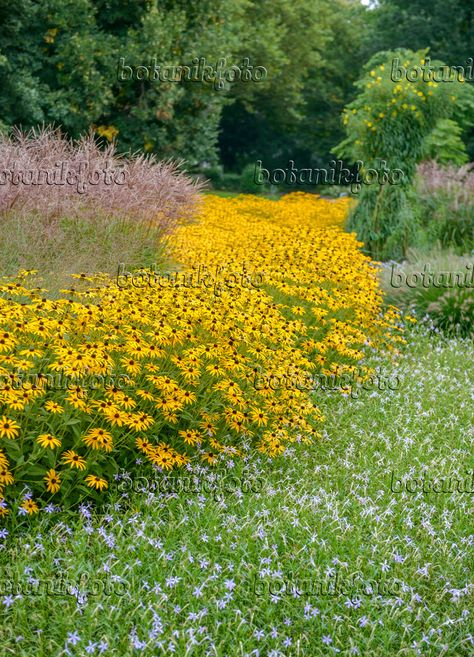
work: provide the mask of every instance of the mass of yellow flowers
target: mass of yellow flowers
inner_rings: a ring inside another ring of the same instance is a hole
[[[46,291],[33,285],[35,272],[21,270],[15,279],[0,278],[0,516],[12,511],[31,515],[52,505],[71,505],[88,495],[95,498],[108,488],[119,468],[132,469],[139,458],[162,470],[168,470],[198,459],[212,465],[225,458],[237,458],[253,447],[272,458],[282,454],[290,443],[317,441],[323,420],[315,394],[292,387],[275,390],[266,385],[255,386],[256,375],[280,375],[357,370],[359,377],[374,373],[363,364],[368,349],[394,356],[403,340],[399,315],[393,307],[383,312],[375,264],[362,253],[355,236],[342,230],[350,200],[333,201],[298,192],[274,201],[248,195],[230,199],[207,196],[195,222],[181,225],[170,239],[168,256],[178,263],[181,276],[159,285],[149,269],[119,282],[104,274],[77,274],[73,286],[58,299],[48,297]]]

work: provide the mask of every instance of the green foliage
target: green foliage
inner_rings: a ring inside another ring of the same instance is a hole
[[[390,168],[402,168],[405,174],[406,184],[410,182],[414,174],[416,163],[421,159],[424,141],[440,118],[449,117],[454,111],[453,105],[463,93],[463,85],[456,81],[449,85],[419,79],[413,83],[403,79],[399,83],[392,80],[392,62],[397,61],[405,68],[423,65],[428,50],[416,52],[402,50],[378,52],[364,67],[364,75],[357,81],[356,86],[359,90],[357,97],[344,111],[343,122],[348,136],[334,150],[337,156],[363,160],[366,166],[371,166],[377,158],[385,160]],[[442,62],[432,61],[432,66],[443,66]]]
[[[461,126],[455,121],[451,119],[440,119],[433,130],[427,137],[424,143],[422,156],[424,160],[435,160],[441,164],[447,164],[451,163],[460,166],[468,162],[469,160],[465,145],[461,138],[462,130]]]
[[[344,157],[353,161],[362,160],[364,169],[373,168],[379,172],[379,181],[382,181],[383,162],[389,170],[400,169],[404,174],[400,184],[389,185],[378,183],[362,187],[359,202],[349,217],[348,228],[357,232],[358,238],[362,240],[368,253],[377,259],[402,257],[418,232],[412,207],[412,185],[417,164],[426,152],[427,139],[432,133],[432,126],[454,114],[456,103],[464,108],[470,106],[473,91],[457,79],[449,84],[437,83],[430,79],[426,81],[421,78],[414,82],[403,79],[395,82],[399,66],[409,69],[424,64],[427,50],[415,52],[402,50],[376,53],[364,68],[364,74],[356,84],[359,93],[354,101],[348,105],[344,112],[343,119],[347,136],[334,150],[337,157]],[[434,68],[442,66],[442,62],[432,61],[430,65]]]
[[[427,307],[427,311],[432,318],[436,326],[449,335],[458,335],[462,337],[469,337],[474,336],[474,299],[473,290],[455,288],[445,292],[434,302]]]
[[[204,57],[209,65],[215,66],[219,58],[227,56],[228,66],[234,63],[238,44],[237,34],[242,25],[233,19],[243,0],[214,0],[191,6],[187,3],[175,2],[160,3],[160,9],[148,0],[131,4],[118,0],[47,0],[41,3],[23,0],[12,5],[0,0],[0,66],[4,83],[0,92],[0,121],[8,126],[21,124],[25,129],[43,123],[60,125],[67,134],[76,138],[92,126],[109,141],[116,135],[120,151],[139,150],[188,159],[194,165],[203,160],[216,162],[216,144],[220,117],[228,90],[214,91],[213,82],[200,81],[164,82],[157,80],[118,79],[119,58],[123,57],[125,65],[154,67],[154,61],[165,66],[191,65],[194,57]]]
[[[269,74],[265,84],[234,86],[230,93],[235,102],[224,107],[219,142],[221,157],[226,168],[240,172],[246,164],[262,159],[266,167],[277,168],[286,166],[289,159],[293,159],[298,167],[326,167],[331,159],[330,150],[334,143],[342,138],[343,134],[338,116],[353,96],[352,86],[364,61],[364,54],[359,47],[364,28],[364,15],[366,11],[362,6],[340,0],[306,0],[289,3],[284,0],[255,3],[248,17],[252,25],[242,46],[242,52],[255,52],[255,59],[267,67]],[[268,45],[260,45],[263,39],[268,40]],[[273,17],[269,26],[268,14]]]
[[[296,0],[290,4],[284,0],[265,0],[255,4],[244,0],[208,0],[199,3],[177,0],[127,2],[120,0],[47,0],[39,4],[31,0],[20,0],[13,5],[0,0],[0,69],[4,83],[0,92],[0,126],[22,125],[26,129],[42,123],[60,125],[69,136],[77,137],[91,126],[106,140],[116,137],[119,151],[138,150],[187,159],[192,167],[218,164],[218,135],[221,130],[220,148],[226,170],[239,171],[256,157],[285,160],[299,153],[301,161],[321,158],[341,132],[335,118],[348,98],[347,92],[355,75],[356,35],[362,28],[355,20],[355,10],[341,0]],[[248,57],[252,65],[267,68],[267,78],[259,82],[228,82],[217,92],[212,82],[118,79],[119,59],[127,66],[146,66],[153,71],[155,63],[171,66],[192,66],[194,58],[202,56],[211,67],[224,57],[228,68]]]
[[[243,170],[240,176],[240,185],[242,193],[254,194],[258,194],[263,192],[268,191],[269,187],[268,183],[263,185],[259,185],[255,183],[255,164],[248,164]]]
[[[415,51],[429,46],[431,55],[446,62],[450,66],[468,66],[470,57],[474,57],[474,14],[472,2],[464,0],[402,0],[378,0],[376,6],[366,13],[365,29],[362,33],[363,49],[367,60],[376,51],[403,47]],[[472,122],[466,128],[464,140],[468,146],[469,158],[474,160],[474,126]]]
[[[249,164],[243,170],[240,174],[229,172],[224,172],[223,167],[221,166],[208,167],[201,172],[204,177],[209,180],[213,189],[218,190],[233,192],[253,194],[257,194],[269,191],[269,184],[257,185],[254,180],[255,172],[255,165]]]
[[[472,57],[474,50],[474,14],[471,3],[464,0],[432,0],[428,3],[424,0],[379,0],[375,9],[367,14],[370,29],[365,35],[366,46],[377,50],[402,47],[418,50],[430,45],[433,56],[444,60],[451,66],[465,63],[467,58]]]
[[[414,315],[421,321],[428,320],[435,329],[439,329],[449,336],[469,337],[474,335],[474,313],[473,260],[472,255],[458,256],[454,249],[430,248],[426,250],[416,249],[408,249],[408,259],[397,265],[391,263],[382,269],[381,282],[384,293],[385,302],[398,307],[404,311]]]
[[[204,169],[200,172],[204,179],[208,180],[210,184],[213,189],[222,189],[223,175],[224,175],[222,166],[218,165],[212,167],[208,167]]]
[[[422,233],[421,239],[430,244],[438,243],[444,248],[454,247],[460,254],[474,250],[474,204],[468,205],[456,205],[453,201],[453,196],[446,192],[440,192],[432,196],[425,195],[414,198],[414,213],[417,217]]]
[[[474,299],[473,288],[453,287],[449,289],[431,286],[433,287],[416,287],[403,295],[403,306],[408,311],[413,313],[421,319],[428,317],[434,327],[449,336],[468,337],[474,337]]]
[[[433,161],[421,163],[417,168],[416,191],[413,200],[413,209],[420,226],[419,242],[427,244],[439,243],[442,248],[450,248],[461,254],[467,253],[474,250],[474,172],[471,164],[459,168],[449,165],[440,165]]]

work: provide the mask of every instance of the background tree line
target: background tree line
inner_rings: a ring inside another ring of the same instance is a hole
[[[334,156],[330,150],[344,138],[341,111],[356,95],[355,81],[360,77],[364,65],[377,51],[404,48],[415,50],[430,47],[430,55],[452,66],[465,65],[468,58],[474,56],[474,4],[465,0],[383,0],[370,9],[356,0],[228,0],[153,0],[18,0],[14,3],[0,0],[0,128],[20,125],[26,129],[42,123],[60,125],[69,136],[76,137],[93,127],[105,141],[116,137],[118,150],[154,152],[161,158],[171,157],[185,158],[191,168],[221,164],[228,171],[239,172],[248,164],[262,158],[266,166],[284,166],[290,158],[306,166],[325,166]],[[240,63],[247,56],[253,65],[266,67],[269,76],[259,83],[234,82],[217,92],[212,84],[184,80],[179,83],[141,80],[117,80],[119,58],[132,65],[151,65],[153,59],[168,65],[191,65],[194,57],[204,57],[212,66],[223,56],[229,66]],[[474,159],[474,132],[471,125],[461,135]]]

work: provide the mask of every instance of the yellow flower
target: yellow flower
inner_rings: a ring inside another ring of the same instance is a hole
[[[9,439],[14,439],[19,433],[20,426],[14,421],[9,419],[5,416],[2,416],[0,423],[0,437],[5,437]]]
[[[108,432],[101,428],[95,428],[90,430],[83,438],[84,443],[89,447],[96,450],[106,446],[110,445],[112,441],[112,435]]]
[[[50,434],[42,434],[37,437],[36,441],[44,448],[50,448],[52,449],[61,445],[61,440],[54,436]]]
[[[132,358],[123,358],[122,357],[121,362],[127,372],[128,373],[134,375],[139,374],[141,371],[141,367],[140,362],[135,360]]]
[[[104,136],[108,141],[112,141],[116,136],[119,132],[119,130],[113,126],[107,126],[101,125],[103,126],[97,126],[96,131],[100,136]]]
[[[61,405],[56,402],[50,400],[45,403],[45,410],[54,414],[60,414],[64,413],[64,409]]]
[[[76,468],[82,470],[84,470],[86,466],[85,460],[75,452],[72,450],[68,450],[63,454],[62,459],[65,463],[70,465],[71,469]]]
[[[205,461],[211,465],[216,465],[217,463],[217,455],[211,452],[205,452],[207,453],[203,454],[201,458]]]
[[[268,422],[268,418],[262,411],[255,409],[250,414],[253,421],[259,426],[265,426]]]
[[[137,389],[137,395],[144,399],[148,401],[152,401],[155,399],[154,398],[153,394],[148,391],[139,389],[138,391]]]
[[[96,489],[101,491],[106,488],[108,487],[108,485],[107,481],[98,477],[94,475],[88,475],[85,479],[85,480],[90,488],[91,487],[96,488]]]
[[[23,502],[20,506],[30,515],[38,513],[39,509],[37,503],[30,499],[28,499]]]
[[[44,478],[48,492],[52,493],[54,494],[60,490],[61,481],[58,473],[54,469],[50,469],[46,476]]]
[[[20,369],[33,374],[38,368],[38,357],[47,374],[28,390],[16,390],[15,374],[0,391],[0,402],[17,418],[27,403],[28,410],[17,423],[3,416],[0,426],[3,436],[30,435],[43,447],[57,447],[55,435],[68,437],[68,448],[77,435],[90,459],[62,446],[60,463],[84,471],[93,490],[101,479],[85,468],[97,464],[97,472],[107,472],[116,435],[114,461],[131,464],[139,456],[166,471],[187,464],[193,450],[200,461],[213,465],[216,459],[243,457],[244,451],[224,443],[250,442],[270,457],[283,453],[288,444],[310,441],[314,426],[324,421],[309,392],[284,382],[277,390],[270,385],[270,378],[301,377],[335,367],[339,362],[356,363],[364,356],[363,345],[394,352],[403,344],[397,310],[385,310],[372,263],[353,234],[344,231],[344,223],[353,202],[349,198],[332,201],[298,191],[276,202],[250,195],[230,200],[207,195],[197,222],[179,224],[170,245],[170,257],[183,265],[179,283],[140,289],[130,285],[121,289],[106,275],[78,277],[80,284],[64,298],[51,300],[45,291],[25,287],[25,280],[0,281],[2,325],[0,332],[0,379]],[[42,478],[50,466],[62,470],[61,465],[41,466],[46,454],[26,441],[22,448],[29,451],[24,468],[13,469],[0,449],[0,466],[4,471],[0,494],[14,475],[14,491],[27,485],[47,497],[47,483],[30,474],[26,466],[41,467]],[[367,131],[373,130],[395,105],[389,111],[367,105],[360,108]],[[56,374],[77,377],[76,389],[49,393],[48,379]],[[214,280],[236,280],[230,285],[198,284],[195,262],[202,262]],[[106,378],[104,395],[80,381],[85,373]],[[390,99],[403,103],[416,88],[402,84]],[[128,370],[126,391],[108,377]],[[35,433],[35,422],[43,417],[55,423]],[[265,285],[255,284],[255,272],[264,272]],[[156,438],[147,441],[144,434],[156,426]],[[182,443],[181,455],[170,444]],[[205,454],[195,449],[205,441]],[[344,116],[360,115],[351,109]],[[192,285],[185,281],[193,274]]]
[[[114,426],[122,427],[127,420],[127,414],[119,409],[110,408],[106,408],[102,411],[105,418]]]
[[[8,460],[5,455],[3,451],[0,448],[0,466],[7,466],[8,464]]]
[[[139,414],[134,415],[130,414],[129,413],[126,421],[126,425],[136,431],[143,431],[147,429],[154,423],[154,419],[150,416],[144,413]]]
[[[13,484],[14,480],[14,479],[11,472],[5,467],[4,466],[0,466],[0,483],[2,486],[5,485],[9,485]]]
[[[183,438],[184,442],[190,445],[194,445],[199,444],[202,440],[202,438],[198,431],[194,430],[181,430],[177,433]]]

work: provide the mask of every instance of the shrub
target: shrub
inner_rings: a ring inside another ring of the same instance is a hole
[[[221,181],[221,189],[224,191],[235,192],[239,193],[241,190],[241,178],[239,174],[233,173],[223,173]]]
[[[218,190],[222,188],[223,173],[223,169],[220,165],[218,166],[210,167],[203,169],[200,175],[203,175],[205,179],[211,183],[212,188]]]
[[[400,259],[414,243],[418,230],[413,205],[414,201],[413,184],[416,166],[425,154],[427,139],[442,119],[447,119],[472,107],[472,91],[469,86],[457,80],[447,84],[438,83],[431,80],[424,82],[421,75],[416,83],[405,80],[392,81],[392,62],[398,59],[405,68],[423,65],[427,50],[418,51],[401,50],[376,53],[364,68],[364,75],[356,84],[359,90],[358,97],[344,110],[343,121],[348,136],[334,150],[337,156],[362,161],[364,169],[372,168],[379,172],[379,181],[383,180],[384,162],[390,171],[398,169],[403,172],[403,180],[397,185],[384,184],[362,185],[359,202],[350,214],[348,225],[364,243],[367,252],[377,259]],[[442,62],[434,61],[430,63],[435,70]]]
[[[87,494],[98,499],[120,467],[132,470],[138,457],[163,470],[183,466],[194,458],[214,465],[221,458],[238,458],[251,445],[272,458],[283,453],[288,444],[317,440],[322,416],[309,392],[292,389],[272,390],[268,384],[256,385],[256,378],[286,375],[290,370],[296,378],[315,371],[327,374],[359,371],[362,378],[374,372],[359,365],[366,348],[395,352],[402,339],[395,309],[381,313],[382,300],[373,263],[358,250],[359,242],[341,229],[349,201],[327,202],[306,194],[291,194],[276,203],[256,197],[229,199],[207,197],[201,222],[179,227],[171,254],[186,265],[185,278],[173,284],[152,283],[149,270],[127,284],[99,275],[93,279],[78,275],[78,282],[65,298],[50,301],[30,281],[31,272],[20,272],[17,279],[0,282],[0,373],[5,384],[0,392],[0,485],[4,498],[0,510],[20,506],[22,513],[36,513],[42,504],[73,504]],[[52,384],[48,375],[69,377],[71,390]],[[28,375],[34,375],[33,385],[21,388]],[[91,377],[105,377],[96,386],[89,385]],[[207,265],[207,272],[196,272],[198,264]]]
[[[467,163],[469,159],[464,142],[462,140],[462,128],[457,122],[451,119],[441,119],[425,140],[423,148],[422,158],[425,160],[433,160],[443,165],[452,165],[461,166]]]
[[[240,189],[242,193],[255,194],[259,194],[268,190],[269,192],[270,186],[267,182],[263,186],[255,183],[255,164],[251,164],[246,165],[242,171],[240,177]]]

